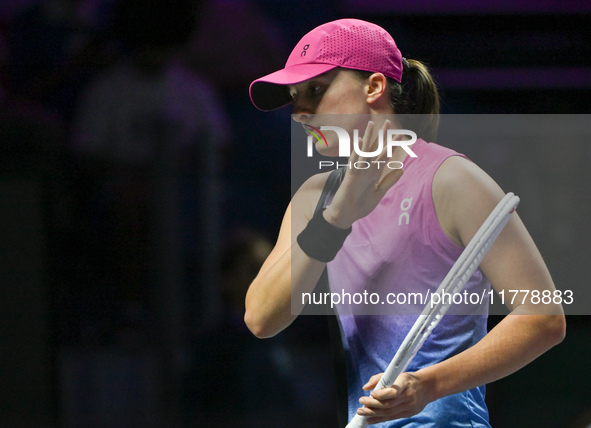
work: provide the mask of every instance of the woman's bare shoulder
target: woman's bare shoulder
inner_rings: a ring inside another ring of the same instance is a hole
[[[470,160],[460,156],[452,156],[445,160],[436,172],[433,180],[432,195],[438,220],[442,228],[451,239],[458,245],[463,245],[468,242],[475,230],[492,210],[504,194],[496,182],[484,171]]]

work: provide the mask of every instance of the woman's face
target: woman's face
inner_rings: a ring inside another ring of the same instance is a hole
[[[363,116],[369,114],[370,110],[367,100],[366,83],[356,75],[354,71],[338,68],[295,85],[289,85],[289,91],[294,103],[293,110],[294,120],[300,123],[318,128],[323,125],[339,126],[350,131],[354,129],[364,130],[368,118]],[[335,132],[326,132],[328,147],[317,144],[316,148],[322,154],[329,156],[338,154],[338,139]]]

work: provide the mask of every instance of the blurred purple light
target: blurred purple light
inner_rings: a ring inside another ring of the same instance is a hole
[[[512,89],[549,88],[566,89],[591,88],[591,68],[583,67],[546,67],[544,68],[525,68],[521,69],[511,68],[489,68],[467,69],[440,69],[432,70],[435,78],[441,87],[451,89],[491,89],[495,90]]]
[[[522,1],[508,0],[497,0],[493,2],[466,0],[443,1],[437,0],[419,0],[409,1],[395,0],[391,1],[375,0],[344,0],[344,11],[351,13],[377,13],[400,14],[528,14],[566,14],[587,13],[591,12],[591,2],[584,0],[566,0],[562,1],[548,0],[526,0]]]

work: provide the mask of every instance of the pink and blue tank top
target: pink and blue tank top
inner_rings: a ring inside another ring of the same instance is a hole
[[[373,212],[353,225],[353,229],[335,259],[327,265],[330,291],[336,293],[374,293],[385,299],[388,293],[407,296],[411,293],[419,293],[425,296],[430,292],[435,291],[463,249],[451,241],[440,227],[433,204],[432,183],[435,173],[446,158],[459,154],[448,148],[419,140],[411,147],[418,157],[405,157],[403,177],[388,192]],[[357,399],[364,394],[362,387],[372,375],[383,372],[396,352],[424,305],[418,303],[413,307],[407,304],[375,308],[383,315],[358,315],[348,307],[337,307],[339,321],[347,366],[349,414],[350,420],[360,405]],[[407,369],[411,372],[444,360],[463,351],[478,342],[487,332],[487,299],[478,314],[446,315],[427,340]],[[431,403],[419,414],[411,418],[375,425],[379,427],[489,427],[488,414],[484,399],[485,387],[480,387],[446,397]],[[477,269],[464,290],[484,296],[491,285],[481,271]]]

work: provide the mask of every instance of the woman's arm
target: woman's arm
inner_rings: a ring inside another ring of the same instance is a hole
[[[245,322],[254,335],[260,338],[272,337],[290,325],[304,307],[291,307],[292,283],[304,292],[311,292],[315,286],[326,264],[313,259],[306,255],[299,247],[296,241],[297,236],[304,228],[313,214],[314,208],[328,175],[324,174],[320,176],[315,176],[308,180],[296,194],[287,209],[282,222],[276,245],[262,266],[257,276],[249,287],[245,302],[246,309],[245,316]]]
[[[518,370],[560,342],[565,336],[565,320],[562,307],[558,304],[536,304],[537,300],[521,299],[508,307],[511,312],[476,345],[445,361],[412,373],[403,373],[392,388],[373,392],[372,396],[360,400],[366,406],[358,412],[372,416],[370,423],[410,416],[419,412],[430,402],[439,398],[476,387],[504,377]],[[459,157],[452,157],[445,161],[436,174],[433,183],[433,197],[438,218],[443,229],[452,240],[461,245],[466,245],[487,216],[504,194],[497,184],[485,173],[470,161]],[[518,216],[514,214],[480,266],[497,291],[505,290],[505,295],[510,295],[508,290],[530,291],[556,290],[546,266],[532,239]],[[382,375],[373,376],[365,389],[372,389]]]
[[[314,213],[317,202],[329,173],[315,175],[305,182],[295,195],[284,216],[277,243],[247,292],[245,321],[249,329],[258,337],[262,338],[274,336],[292,323],[304,306],[295,301],[292,306],[291,297],[293,288],[299,294],[312,291],[327,263],[312,259],[298,246],[297,237],[307,225]],[[403,171],[374,168],[362,169],[347,169],[341,185],[335,194],[332,203],[323,213],[324,219],[332,225],[342,229],[348,229],[355,221],[368,215],[379,203],[383,197],[402,175]],[[374,124],[371,120],[367,125],[361,145],[364,152],[374,152],[380,139],[373,134]],[[368,161],[387,161],[387,150],[384,146],[382,152]],[[350,164],[366,159],[353,152],[349,160]],[[382,128],[382,133],[390,128],[391,123],[387,119]]]

